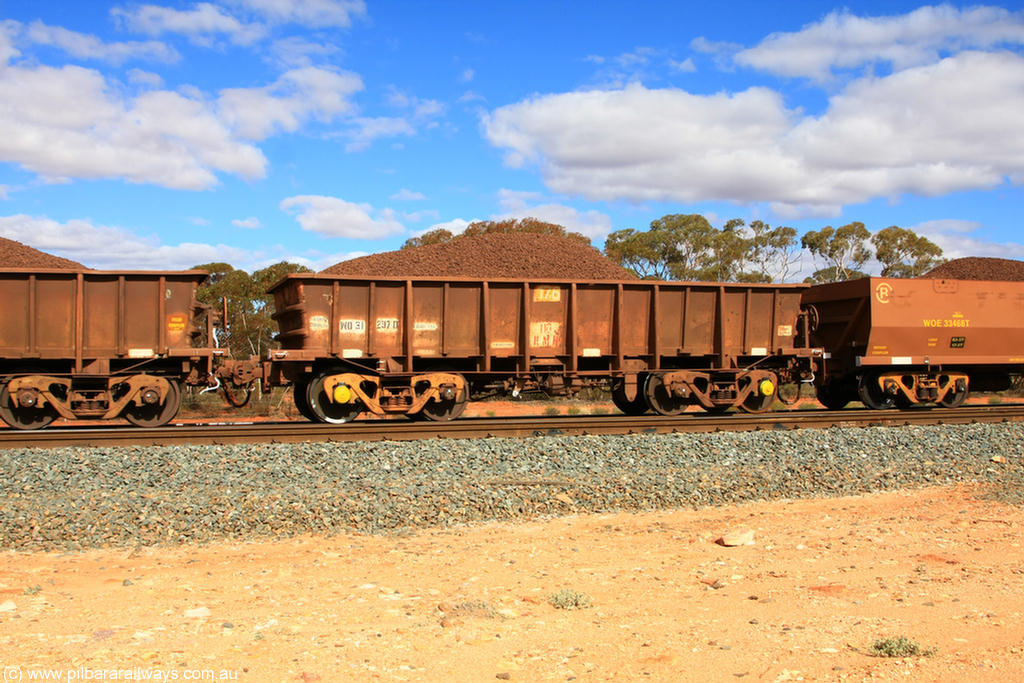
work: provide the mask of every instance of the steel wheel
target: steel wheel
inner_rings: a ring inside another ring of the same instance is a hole
[[[330,401],[324,389],[324,381],[329,375],[323,374],[316,377],[309,383],[306,395],[306,400],[310,412],[317,421],[332,424],[343,424],[352,420],[362,412],[361,406],[358,402],[344,403],[335,403]]]
[[[946,394],[944,398],[938,401],[938,404],[943,407],[950,408],[954,408],[963,404],[967,399],[969,391],[966,385],[961,391],[959,388]]]
[[[163,404],[130,405],[124,409],[122,414],[130,423],[140,427],[151,428],[164,426],[176,416],[180,408],[181,400],[180,386],[176,380],[168,379],[169,390]]]
[[[822,404],[827,410],[840,410],[846,407],[853,398],[851,393],[845,385],[837,382],[819,385],[816,389],[816,395],[818,402]]]
[[[884,392],[878,385],[878,374],[870,373],[861,376],[858,386],[858,396],[866,407],[876,410],[882,410],[894,408],[896,402],[895,397]]]
[[[312,422],[318,421],[317,417],[311,410],[309,405],[307,396],[310,382],[307,380],[297,380],[293,385],[293,399],[297,410],[302,417]]]
[[[12,398],[6,384],[0,387],[0,418],[10,426],[17,429],[26,430],[40,429],[52,423],[58,415],[50,406],[38,408],[24,408],[13,403]]]
[[[658,414],[668,416],[682,414],[690,404],[689,399],[676,397],[670,394],[663,380],[663,375],[656,373],[650,373],[644,383],[644,395],[647,405]]]
[[[631,416],[637,416],[646,413],[649,409],[644,393],[645,375],[641,374],[637,379],[637,384],[634,396],[631,399],[627,394],[624,380],[617,381],[613,386],[611,392],[612,403],[624,414]]]
[[[414,417],[421,417],[433,421],[448,421],[456,419],[463,413],[468,403],[468,386],[467,386],[462,399],[439,400],[434,399],[425,404],[421,410]]]
[[[774,403],[777,396],[776,390],[778,386],[777,380],[773,374],[770,380],[766,378],[757,381],[758,386],[748,396],[740,406],[741,410],[748,413],[760,413],[768,411]],[[766,393],[761,391],[761,384],[764,382],[771,382],[771,393]]]

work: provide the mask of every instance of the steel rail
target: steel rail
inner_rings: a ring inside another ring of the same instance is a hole
[[[693,413],[672,417],[650,415],[638,416],[539,416],[507,418],[464,418],[449,422],[419,422],[400,420],[361,420],[341,425],[300,422],[243,422],[196,424],[181,422],[159,428],[94,426],[86,427],[56,427],[35,431],[0,429],[0,449],[82,446],[173,445],[214,445],[248,443],[334,442],[381,440],[454,439],[497,437],[529,437],[559,435],[582,435],[808,429],[813,428],[889,426],[1024,421],[1024,403],[1003,405],[880,411],[847,409],[839,411],[803,410],[752,415],[743,413],[716,415]]]

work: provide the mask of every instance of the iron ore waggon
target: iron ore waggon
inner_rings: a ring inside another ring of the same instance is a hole
[[[8,269],[0,272],[0,419],[18,429],[42,428],[58,417],[70,419],[109,419],[121,416],[138,426],[160,426],[171,420],[179,410],[182,384],[206,385],[212,374],[214,357],[220,353],[200,340],[213,338],[212,317],[196,300],[196,291],[208,275],[202,271],[96,271]]]
[[[765,410],[775,401],[780,385],[812,380],[820,350],[810,347],[808,325],[800,304],[806,286],[628,281],[481,280],[373,278],[294,274],[272,286],[282,347],[258,367],[243,361],[227,365],[223,374],[238,383],[261,376],[272,385],[293,384],[298,408],[309,419],[340,424],[365,411],[378,415],[399,414],[434,420],[452,420],[462,412],[471,395],[538,390],[551,394],[571,393],[590,386],[609,386],[615,404],[625,413],[679,414],[694,403],[714,412],[736,407],[753,412]]]
[[[857,399],[870,408],[881,409],[931,403],[953,408],[963,403],[971,391],[997,391],[1009,388],[1012,375],[1024,372],[1024,282],[934,279],[897,279],[873,277],[814,286],[804,293],[803,306],[812,323],[811,342],[824,348],[827,356],[816,378],[818,399],[829,408],[838,409]]]

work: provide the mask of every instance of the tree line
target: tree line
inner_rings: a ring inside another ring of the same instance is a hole
[[[785,226],[773,227],[759,220],[748,223],[734,218],[717,230],[700,214],[670,214],[651,222],[649,230],[624,229],[610,233],[605,244],[605,255],[643,278],[735,282],[786,282],[797,272],[804,250],[811,255],[817,268],[804,282],[821,283],[867,277],[862,269],[873,256],[879,262],[883,277],[919,277],[943,262],[941,247],[908,229],[892,226],[871,234],[862,222],[852,222],[837,228],[831,226],[808,232],[798,241],[796,229]]]

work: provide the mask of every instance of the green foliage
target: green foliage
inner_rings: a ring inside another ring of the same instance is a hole
[[[926,238],[918,235],[912,231],[891,225],[872,236],[871,241],[876,250],[876,258],[882,265],[881,275],[885,277],[908,278],[920,276],[942,263],[942,249]]]
[[[271,318],[273,307],[272,297],[266,294],[267,288],[288,274],[298,272],[309,272],[308,268],[294,263],[280,262],[249,274],[224,263],[213,263],[195,266],[195,269],[207,270],[210,274],[209,282],[198,289],[197,299],[201,302],[211,306],[215,314],[220,312],[223,298],[227,300],[226,339],[222,332],[219,341],[221,346],[227,346],[235,358],[246,358],[251,355],[262,355],[273,346],[273,336],[276,331],[276,324]]]
[[[881,638],[875,641],[872,645],[869,652],[872,656],[896,658],[903,657],[932,656],[936,653],[936,648],[924,649],[918,643],[903,636],[891,638]]]
[[[761,221],[753,221],[749,227],[741,219],[732,219],[720,230],[716,229],[701,215],[670,214],[652,222],[648,231],[625,229],[611,233],[606,240],[605,255],[643,278],[739,282],[769,282],[787,277],[797,252],[795,228],[773,227]]]
[[[455,237],[451,231],[443,228],[439,228],[427,232],[417,237],[408,238],[400,249],[407,249],[434,244],[449,242]]]
[[[829,225],[819,231],[810,231],[802,237],[802,246],[810,251],[816,262],[820,258],[827,265],[813,274],[808,280],[814,282],[827,282],[848,280],[864,276],[859,271],[872,255],[866,244],[871,235],[863,223],[853,222],[836,229]]]
[[[558,592],[553,594],[548,597],[548,602],[553,606],[558,609],[574,610],[579,609],[586,609],[592,607],[592,601],[589,595],[570,589],[563,589]]]

